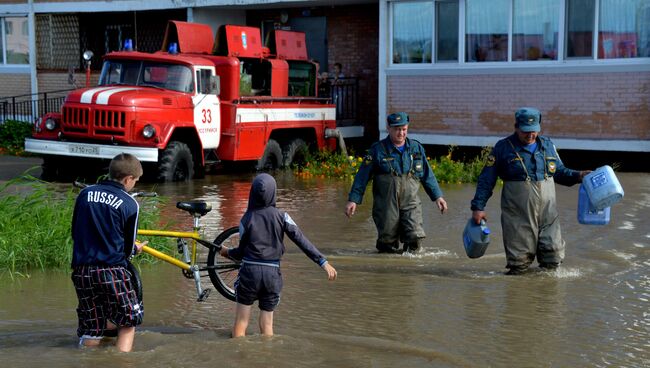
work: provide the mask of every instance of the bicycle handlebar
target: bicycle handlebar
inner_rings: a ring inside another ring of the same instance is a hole
[[[137,192],[130,192],[129,194],[133,197],[156,197],[158,196],[156,192],[148,192],[141,191]],[[89,186],[88,184],[77,181],[73,181],[73,186],[83,189]]]
[[[155,192],[144,192],[140,191],[142,192],[133,192],[129,193],[131,196],[136,197],[157,197],[157,193]]]

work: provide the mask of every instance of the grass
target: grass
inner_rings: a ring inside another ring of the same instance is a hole
[[[73,244],[70,231],[73,209],[78,190],[74,188],[63,191],[51,184],[29,176],[24,176],[4,183],[0,188],[0,240],[0,274],[7,273],[12,277],[21,276],[28,277],[31,269],[70,269]],[[146,198],[141,200],[140,227],[160,227],[157,206],[159,198]],[[151,242],[151,246],[169,254],[176,250],[173,239],[159,239]],[[134,258],[134,262],[153,262],[157,260],[149,255],[141,255]]]
[[[363,158],[355,155],[347,156],[337,153],[332,153],[325,151],[320,151],[307,157],[306,161],[303,165],[293,167],[295,175],[304,178],[335,178],[352,180],[357,172],[359,167],[363,162]],[[490,151],[489,147],[484,148],[479,156],[468,159],[457,159],[452,156],[456,148],[449,146],[448,155],[435,158],[426,157],[439,183],[451,183],[455,184],[466,183],[475,183],[482,169],[485,159]]]

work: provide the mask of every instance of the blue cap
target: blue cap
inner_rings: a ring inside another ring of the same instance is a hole
[[[408,125],[409,123],[409,118],[407,113],[403,112],[399,112],[388,115],[387,120],[387,122],[390,127],[394,127]]]
[[[523,132],[539,132],[541,129],[540,125],[541,121],[541,115],[540,111],[534,108],[525,107],[518,109],[515,113],[516,127],[520,129]]]

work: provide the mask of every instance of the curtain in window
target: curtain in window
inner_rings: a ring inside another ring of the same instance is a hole
[[[567,0],[567,15],[566,57],[571,58],[589,58],[593,57],[593,37],[595,17],[595,0]]]
[[[436,1],[436,61],[458,61],[458,39],[459,17],[459,8],[458,1]]]
[[[19,30],[23,30],[24,24],[28,21],[27,17],[4,17],[5,28],[6,52],[6,64],[29,64],[29,37]]]
[[[556,60],[558,56],[557,50],[558,46],[558,28],[560,13],[560,0],[514,0],[513,28],[513,60]]]
[[[598,57],[606,59],[613,58],[631,58],[643,56],[645,57],[649,56],[650,40],[650,0],[601,0],[600,7],[599,22],[598,45]]]
[[[393,63],[431,63],[433,24],[433,2],[400,2],[398,3],[393,3]]]
[[[489,1],[479,0],[466,0],[466,61],[471,62],[496,61],[507,61],[508,51],[508,27],[509,23],[508,19],[511,0],[493,0]]]

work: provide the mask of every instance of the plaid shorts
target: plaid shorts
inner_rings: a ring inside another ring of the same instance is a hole
[[[71,276],[78,298],[78,305],[77,309],[78,321],[77,336],[82,337],[98,338],[104,336],[104,331],[109,320],[119,327],[134,327],[141,324],[143,319],[143,305],[137,296],[131,280],[131,275],[125,267],[119,266],[79,266],[74,268]]]

